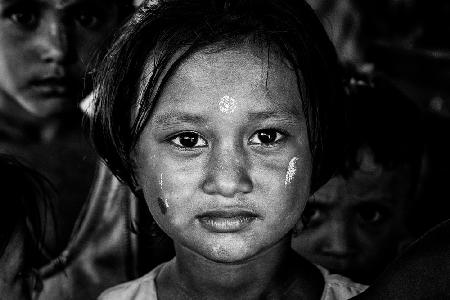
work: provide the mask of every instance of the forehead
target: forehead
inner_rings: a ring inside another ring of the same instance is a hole
[[[403,168],[397,168],[393,170],[387,170],[380,166],[371,170],[363,169],[359,169],[353,172],[351,176],[347,178],[340,176],[334,177],[315,193],[315,201],[328,204],[335,207],[351,207],[361,203],[372,202],[382,203],[388,205],[404,204],[408,199],[411,186],[407,170]]]
[[[164,93],[167,97],[177,97],[176,93],[186,98],[194,98],[199,96],[211,97],[211,101],[228,95],[241,99],[256,98],[260,99],[263,105],[262,99],[270,100],[265,103],[270,105],[302,116],[300,95],[298,89],[297,80],[294,70],[275,53],[266,50],[250,44],[243,44],[232,48],[224,49],[206,49],[193,54],[182,63],[168,80]],[[151,64],[147,64],[147,69],[143,77],[147,77],[152,73]]]

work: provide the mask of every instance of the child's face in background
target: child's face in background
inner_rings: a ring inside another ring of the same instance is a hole
[[[0,97],[10,98],[31,114],[40,117],[46,117],[65,111],[76,109],[84,87],[83,79],[94,50],[98,48],[103,40],[119,22],[117,5],[106,0],[0,0]]]
[[[314,194],[304,213],[304,218],[307,223],[305,227],[298,237],[293,240],[293,246],[299,253],[313,262],[321,265],[333,272],[347,276],[358,282],[369,283],[381,272],[397,253],[401,244],[406,241],[407,237],[405,226],[405,204],[410,194],[411,184],[409,183],[410,177],[406,170],[401,168],[390,171],[385,170],[379,165],[374,162],[370,153],[364,151],[361,167],[345,180],[342,176],[334,177]]]
[[[284,238],[297,221],[308,198],[311,172],[311,158],[306,125],[294,72],[275,55],[270,55],[270,67],[267,66],[267,52],[245,44],[236,49],[196,53],[181,65],[165,86],[147,126],[141,136],[135,151],[136,174],[154,218],[161,227],[175,242],[178,252],[187,250],[217,262],[234,262],[248,259],[269,248]]]

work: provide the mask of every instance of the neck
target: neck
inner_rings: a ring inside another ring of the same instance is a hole
[[[290,247],[290,239],[285,238],[269,249],[246,261],[234,263],[221,263],[212,261],[176,244],[176,260],[166,268],[166,272],[162,272],[157,281],[159,297],[163,299],[191,298],[196,299],[228,299],[232,298],[241,299],[284,298],[288,295],[306,295],[307,299],[320,298],[323,288],[322,276],[317,269],[294,253]]]

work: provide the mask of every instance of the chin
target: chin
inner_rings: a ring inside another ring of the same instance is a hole
[[[236,242],[234,243],[226,243],[228,244],[217,243],[211,246],[207,251],[206,257],[211,260],[215,262],[220,263],[232,264],[239,263],[245,261],[249,259],[255,255],[249,248],[244,245],[240,245]]]

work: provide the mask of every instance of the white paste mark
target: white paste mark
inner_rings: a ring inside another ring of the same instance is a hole
[[[227,95],[223,97],[222,97],[219,103],[219,108],[221,112],[225,113],[230,114],[234,112],[236,108],[236,100],[233,98]]]
[[[288,165],[288,168],[286,173],[285,182],[285,186],[286,186],[291,183],[296,173],[296,163],[298,159],[299,158],[295,157],[291,159]]]
[[[161,173],[160,176],[160,183],[159,181],[161,192],[163,191],[163,173]],[[166,208],[169,208],[168,200],[169,199],[165,198],[163,200],[164,202],[164,206],[165,204]]]

